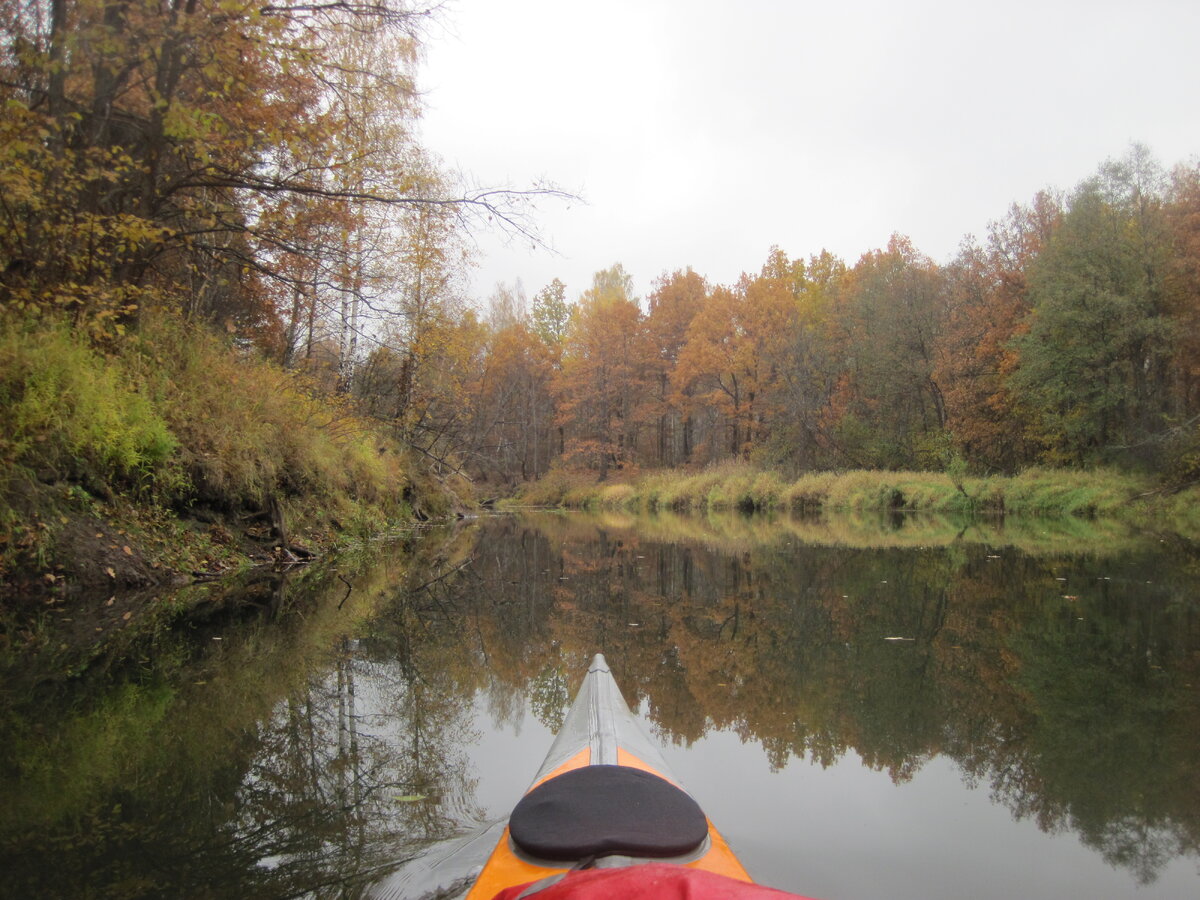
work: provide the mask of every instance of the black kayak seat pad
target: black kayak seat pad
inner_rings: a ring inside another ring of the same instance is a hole
[[[510,836],[517,848],[535,858],[556,861],[571,861],[619,854],[639,858],[675,858],[695,851],[708,835],[708,820],[694,799],[683,790],[655,774],[629,766],[611,765],[588,765],[547,780],[526,794],[516,805],[509,820]]]

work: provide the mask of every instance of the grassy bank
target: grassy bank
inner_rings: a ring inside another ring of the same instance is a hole
[[[815,473],[790,481],[773,472],[757,470],[742,464],[725,464],[694,472],[675,470],[645,474],[626,482],[597,483],[592,477],[556,471],[522,490],[514,502],[521,505],[691,512],[710,510],[783,511],[793,512],[895,510],[964,514],[1012,513],[1042,515],[1103,516],[1119,514],[1167,524],[1183,533],[1200,534],[1199,492],[1194,488],[1178,493],[1160,492],[1149,478],[1106,470],[1084,471],[1030,469],[1018,475],[955,479],[946,473],[922,472],[863,471]]]
[[[456,501],[451,488],[428,477],[397,443],[336,398],[320,395],[304,378],[257,359],[207,332],[173,320],[153,321],[106,349],[94,346],[64,324],[10,319],[0,321],[0,519],[0,582],[13,597],[81,587],[125,587],[157,583],[198,570],[213,571],[269,558],[281,543],[281,524],[290,544],[314,548],[419,516],[448,513]]]

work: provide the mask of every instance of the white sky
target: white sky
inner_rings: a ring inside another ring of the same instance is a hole
[[[542,178],[583,197],[585,204],[540,203],[539,227],[558,255],[480,234],[474,293],[483,299],[498,282],[521,279],[529,296],[558,276],[573,299],[590,284],[592,273],[620,261],[643,297],[660,274],[689,266],[722,285],[761,267],[773,243],[795,258],[828,249],[852,263],[899,231],[939,263],[951,259],[964,234],[984,235],[988,223],[1044,187],[1071,188],[1136,140],[1146,144],[1164,165],[1195,160],[1200,152],[1200,3],[1195,0],[1013,0],[988,4],[966,0],[865,0],[838,3],[732,0],[451,0],[429,41],[419,80],[428,102],[423,125],[426,147],[482,185],[524,187]]]

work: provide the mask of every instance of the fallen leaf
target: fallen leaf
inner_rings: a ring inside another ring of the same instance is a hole
[[[127,545],[125,545],[121,548],[126,555],[133,556],[131,548]]]
[[[132,611],[128,611],[123,614],[122,619],[126,621],[130,619],[132,615]]]
[[[111,567],[106,567],[104,570],[109,577],[115,579],[116,575],[115,570]]]

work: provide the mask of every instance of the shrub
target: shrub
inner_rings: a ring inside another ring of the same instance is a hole
[[[7,320],[0,331],[0,409],[5,410],[5,426],[0,438],[0,458],[6,466],[50,467],[58,477],[121,482],[136,485],[166,470],[178,446],[177,438],[144,392],[144,386],[119,357],[104,356],[62,325],[32,329]]]

